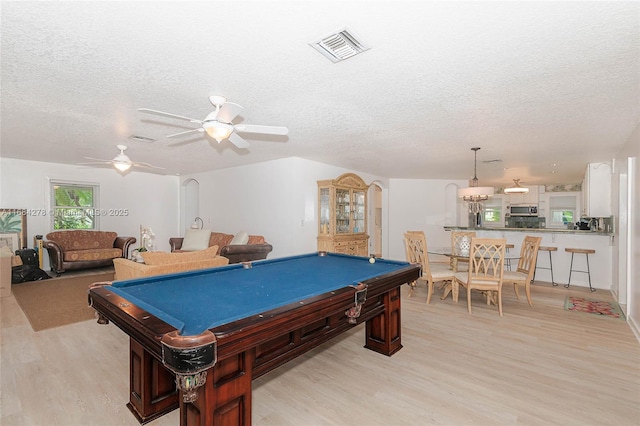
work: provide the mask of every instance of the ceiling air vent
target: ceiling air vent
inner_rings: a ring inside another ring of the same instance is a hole
[[[313,48],[317,50],[333,62],[339,62],[354,56],[369,49],[364,43],[356,38],[353,33],[345,28],[337,33],[326,36],[316,42],[310,44]]]
[[[142,136],[138,135],[130,135],[128,139],[137,141],[142,142],[149,143],[157,141],[155,140],[157,139]]]

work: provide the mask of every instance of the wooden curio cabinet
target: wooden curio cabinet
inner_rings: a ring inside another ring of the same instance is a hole
[[[368,256],[367,214],[367,197],[368,185],[356,174],[348,173],[340,176],[336,179],[318,181],[319,228],[318,233],[318,251],[323,251],[363,256]]]

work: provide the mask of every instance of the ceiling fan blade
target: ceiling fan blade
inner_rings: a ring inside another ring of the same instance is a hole
[[[179,119],[189,121],[195,123],[202,123],[202,120],[199,120],[187,117],[174,114],[145,108],[140,108],[137,110],[141,112],[148,113],[163,116]]]
[[[228,140],[238,148],[243,149],[243,148],[247,148],[251,145],[248,142],[241,137],[235,133],[231,133],[231,134],[228,138]]]
[[[180,136],[191,133],[196,132],[204,132],[204,128],[197,128],[199,129],[194,129],[177,133],[166,136],[169,138]]]
[[[101,161],[97,162],[93,162],[79,163],[75,163],[78,165],[110,165],[111,163],[111,161]]]
[[[102,159],[90,157],[84,157],[85,159],[90,160],[91,160],[103,163],[109,163],[112,161],[110,160]]]
[[[151,168],[156,169],[160,169],[164,170],[165,168],[163,167],[155,166],[145,162],[134,162],[133,165],[134,167]]]
[[[237,104],[229,102],[225,102],[221,107],[216,117],[217,120],[229,123],[243,110],[243,107]]]
[[[266,134],[281,135],[288,135],[288,128],[279,126],[252,125],[248,124],[239,124],[234,126],[235,130],[239,132],[256,133]]]

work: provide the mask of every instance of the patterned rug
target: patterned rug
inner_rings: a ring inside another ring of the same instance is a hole
[[[624,319],[624,315],[618,304],[615,302],[600,301],[581,297],[567,296],[565,300],[565,310],[581,312],[600,315],[615,318]]]

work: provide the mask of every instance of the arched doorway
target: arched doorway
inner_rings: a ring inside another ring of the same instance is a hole
[[[190,228],[196,217],[200,216],[199,209],[199,182],[196,180],[191,178],[186,180],[182,183],[181,190],[182,205],[181,208],[181,235],[183,235],[186,230]]]

